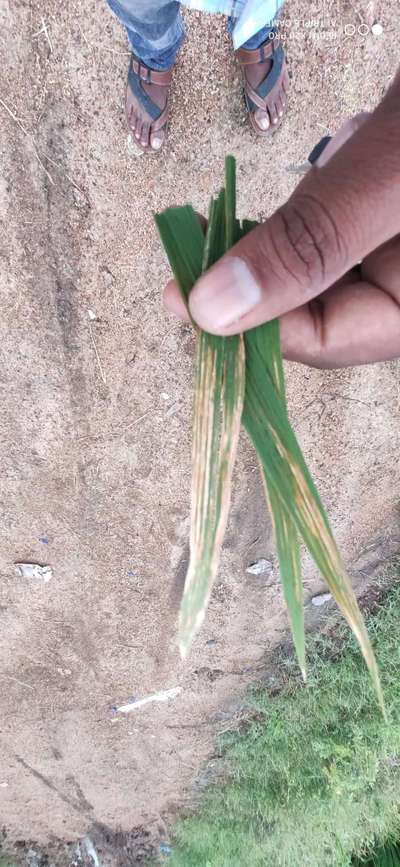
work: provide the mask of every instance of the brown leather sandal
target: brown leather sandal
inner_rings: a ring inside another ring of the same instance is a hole
[[[277,130],[282,120],[283,115],[281,110],[275,110],[275,98],[281,103],[281,94],[286,98],[289,81],[285,57],[281,41],[275,37],[264,42],[258,49],[252,50],[241,48],[235,52],[242,70],[245,98],[252,126],[258,136],[267,137]],[[266,76],[256,89],[252,88],[246,76],[246,67],[267,61],[271,60],[272,65]],[[255,113],[259,108],[270,116],[270,125],[265,131],[257,124]],[[271,106],[274,106],[274,120],[271,116]]]
[[[150,121],[149,141],[152,134],[165,129],[167,125],[169,116],[169,112],[168,99],[164,109],[161,109],[151,98],[143,87],[142,82],[168,88],[171,82],[172,76],[172,67],[166,70],[158,71],[150,68],[132,54],[128,74],[128,84],[133,94],[149,117]],[[158,150],[149,146],[144,147],[137,139],[136,141],[137,145],[147,152],[158,153]]]

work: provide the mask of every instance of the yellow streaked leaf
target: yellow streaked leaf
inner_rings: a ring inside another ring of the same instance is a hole
[[[274,525],[282,583],[295,645],[301,669],[305,674],[305,647],[299,536],[307,547],[359,642],[382,708],[383,700],[378,671],[370,642],[354,592],[344,567],[325,512],[290,423],[287,411],[283,368],[279,336],[279,323],[275,321],[259,326],[242,336],[220,338],[198,331],[194,410],[191,536],[190,541],[191,555],[181,608],[179,626],[181,652],[186,654],[203,618],[216,574],[229,508],[232,472],[237,448],[241,413],[243,408],[242,421],[257,451]],[[203,236],[196,215],[190,206],[170,209],[155,218],[176,279],[186,302],[193,285],[201,274],[255,224],[248,221],[238,222],[235,212],[235,165],[232,156],[226,160],[226,189],[211,203],[207,236]]]

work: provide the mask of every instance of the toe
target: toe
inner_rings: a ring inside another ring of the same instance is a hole
[[[260,109],[257,109],[254,114],[254,119],[256,124],[263,132],[268,130],[270,124],[270,120],[268,114],[264,111]]]
[[[135,104],[130,88],[128,87],[126,95],[126,106],[125,104],[126,112],[126,116],[128,125],[133,133],[135,129],[135,123],[136,117]]]
[[[140,117],[136,117],[136,120],[134,134],[137,140],[140,141],[142,128],[142,120]]]
[[[275,105],[279,120],[283,117],[284,111],[284,106],[283,101],[281,95],[279,95],[276,100]]]
[[[148,147],[149,143],[149,137],[150,127],[149,123],[143,122],[141,128],[140,143],[142,147]]]
[[[140,127],[141,123],[140,116],[139,116],[134,112],[132,113],[132,117],[131,126],[132,132],[136,140],[138,140],[140,136]]]
[[[136,118],[134,107],[130,102],[130,105],[127,101],[126,109],[126,113],[127,121],[129,128],[133,134],[135,132]]]
[[[160,129],[159,131],[152,133],[150,137],[150,143],[151,147],[155,150],[159,150],[162,146],[164,142],[165,136],[164,132]]]
[[[275,127],[278,123],[279,118],[275,102],[274,102],[270,104],[269,103],[268,107],[271,123]]]

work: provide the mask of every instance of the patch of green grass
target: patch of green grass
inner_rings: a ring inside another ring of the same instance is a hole
[[[255,693],[252,700],[258,718],[242,734],[233,734],[224,739],[225,782],[209,788],[197,813],[178,823],[169,867],[313,867],[350,867],[353,854],[363,855],[368,848],[400,836],[400,585],[395,585],[368,624],[382,676],[388,720],[385,724],[376,702],[361,656],[352,639],[340,637],[341,651],[337,660],[337,639],[315,638],[311,648],[308,684],[303,686],[292,670],[279,694],[271,695],[266,690]]]
[[[352,863],[353,867],[400,867],[400,845],[389,843],[384,846],[378,847],[370,853],[364,858],[355,858]]]

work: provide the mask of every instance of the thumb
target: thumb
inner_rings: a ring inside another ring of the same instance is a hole
[[[246,330],[306,303],[329,287],[368,254],[399,231],[399,189],[400,155],[393,128],[393,114],[382,103],[378,110],[362,125],[325,166],[311,170],[285,205],[263,224],[253,230],[201,278],[191,292],[189,301],[191,316],[204,329],[212,333],[228,335]]]

